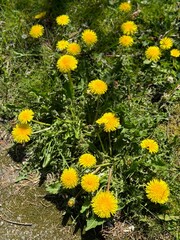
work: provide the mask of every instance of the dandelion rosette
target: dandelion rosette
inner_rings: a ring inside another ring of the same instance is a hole
[[[32,120],[34,116],[34,112],[30,109],[26,109],[22,111],[21,111],[19,115],[18,116],[18,120],[23,124],[25,124],[31,121],[32,121]]]
[[[94,174],[91,173],[84,175],[81,180],[81,185],[83,189],[87,192],[92,192],[96,191],[99,187],[99,176],[98,176]]]
[[[79,44],[77,43],[69,43],[67,47],[67,50],[68,54],[75,55],[77,55],[81,53],[81,48]]]
[[[96,158],[91,154],[88,153],[81,155],[79,159],[79,164],[86,168],[89,168],[95,165],[96,163]]]
[[[178,57],[180,56],[180,50],[176,49],[172,49],[170,52],[170,55],[177,58]]]
[[[64,170],[60,178],[60,180],[62,184],[63,187],[69,189],[75,188],[78,184],[78,175],[77,171],[73,168],[68,168],[70,169],[64,169]]]
[[[46,13],[45,10],[44,12],[41,12],[33,17],[36,19],[40,19],[44,17],[45,17]]]
[[[160,48],[164,50],[166,50],[170,49],[173,45],[173,39],[172,38],[164,37],[166,38],[162,38],[160,41]]]
[[[23,124],[19,123],[21,124],[16,124],[15,128],[13,128],[12,134],[14,141],[18,143],[22,143],[30,141],[30,136],[32,133],[32,128],[27,124]]]
[[[141,148],[148,149],[150,153],[157,153],[159,149],[158,143],[155,141],[151,139],[147,139],[143,140],[140,144]]]
[[[120,37],[119,40],[119,44],[125,47],[129,47],[133,45],[133,41],[134,42],[132,37],[130,36],[129,36],[124,35]]]
[[[136,31],[137,33],[137,25],[132,21],[128,21],[124,23],[121,25],[121,28],[124,34],[127,35],[133,35]]]
[[[149,183],[147,183],[145,191],[146,191],[147,197],[149,199],[153,202],[156,203],[163,204],[167,202],[168,200],[169,194],[170,196],[170,191],[168,185],[165,181],[156,179],[152,179]]]
[[[120,123],[119,118],[116,117],[114,113],[108,112],[110,113],[105,113],[102,117],[97,120],[96,119],[96,123],[100,124],[99,125],[103,124],[104,126],[104,131],[108,132],[113,131],[115,131],[120,125]]]
[[[92,207],[94,213],[101,218],[108,218],[115,214],[118,209],[118,202],[116,198],[115,198],[111,192],[107,191],[103,192],[104,191],[101,191],[97,193],[96,196],[94,196],[91,203]]]
[[[38,38],[42,36],[44,32],[44,27],[42,25],[38,24],[37,24],[33,26],[32,26],[29,33],[31,37],[36,38]]]
[[[119,5],[119,10],[123,12],[127,12],[131,11],[131,4],[128,2],[124,2]]]
[[[57,17],[56,20],[57,24],[62,26],[67,25],[69,24],[70,20],[68,15],[61,15]]]
[[[159,60],[161,55],[161,51],[160,51],[159,47],[155,46],[150,46],[150,48],[149,46],[145,52],[146,58],[150,60],[155,62]]]
[[[74,56],[68,55],[64,55],[58,59],[57,63],[57,67],[62,73],[66,73],[74,70],[77,68],[78,61],[77,60]]]
[[[99,95],[105,94],[108,88],[106,83],[103,81],[99,79],[98,79],[91,81],[88,85],[88,87],[91,93]]]
[[[98,40],[97,37],[96,33],[92,30],[88,29],[87,29],[83,31],[82,35],[82,39],[86,44],[86,45],[90,46],[95,44],[97,41]]]
[[[65,50],[68,46],[69,42],[66,40],[61,40],[57,42],[56,47],[57,49],[61,51]]]

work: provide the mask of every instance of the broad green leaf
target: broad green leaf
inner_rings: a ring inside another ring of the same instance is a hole
[[[81,208],[80,213],[84,213],[90,206],[90,201],[88,200],[86,201],[85,201]]]
[[[61,185],[60,182],[58,182],[58,181],[54,183],[49,185],[46,187],[46,191],[52,194],[57,194],[59,191]]]
[[[102,225],[105,221],[106,220],[98,219],[96,217],[96,219],[92,217],[92,218],[87,220],[87,222],[86,226],[85,231],[87,231],[91,229],[97,227],[95,226]]]

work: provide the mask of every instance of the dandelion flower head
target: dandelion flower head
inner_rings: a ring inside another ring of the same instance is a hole
[[[177,58],[178,57],[180,56],[180,50],[176,49],[172,49],[170,52],[170,55]]]
[[[124,23],[121,25],[121,28],[123,32],[123,34],[128,35],[133,35],[136,31],[137,33],[137,25],[132,21],[128,21]]]
[[[117,200],[113,195],[111,192],[107,191],[101,191],[97,193],[96,196],[94,196],[91,203],[92,207],[94,213],[101,218],[108,218],[115,214],[118,209],[118,204]]]
[[[67,47],[67,50],[68,54],[75,55],[76,55],[80,54],[81,50],[81,48],[79,44],[77,43],[69,43]]]
[[[63,187],[69,189],[75,188],[78,184],[78,175],[77,171],[73,168],[68,168],[70,169],[64,169],[64,170],[60,178],[61,182]]]
[[[96,33],[92,30],[88,29],[87,29],[83,31],[82,36],[83,41],[87,44],[86,45],[90,46],[95,44],[97,41],[98,40],[97,37]]]
[[[57,24],[62,26],[67,25],[69,24],[70,20],[68,15],[61,15],[57,17],[56,20]]]
[[[98,176],[94,174],[91,173],[84,175],[81,180],[81,185],[83,189],[87,192],[92,192],[96,191],[99,187],[99,176]]]
[[[162,180],[154,179],[147,183],[145,191],[146,191],[147,197],[149,199],[153,202],[156,203],[163,204],[167,202],[168,200],[169,194],[170,196],[170,191],[168,186],[166,182]]]
[[[103,81],[99,79],[98,79],[91,81],[88,85],[88,87],[91,93],[99,95],[101,95],[105,93],[106,93],[107,89],[108,89],[107,84]]]
[[[96,158],[91,154],[88,153],[81,155],[79,159],[79,164],[86,168],[88,168],[94,166],[96,163]]]
[[[128,2],[124,2],[119,5],[119,10],[123,12],[127,12],[131,11],[131,4]]]
[[[21,124],[16,124],[16,125],[13,129],[12,134],[14,141],[18,143],[22,143],[30,141],[30,136],[32,133],[32,128],[27,124],[23,124],[19,123]]]
[[[113,131],[115,131],[120,125],[120,123],[119,118],[116,117],[114,113],[108,112],[110,113],[105,113],[102,117],[97,120],[96,119],[96,123],[101,124],[99,125],[103,124],[104,126],[104,131],[108,132]]]
[[[44,10],[43,12],[41,12],[33,17],[36,19],[40,19],[44,17],[45,17],[46,13]]]
[[[30,109],[26,109],[22,111],[21,111],[19,115],[18,116],[18,120],[23,124],[25,124],[29,122],[33,119],[34,115],[34,112]]]
[[[159,149],[158,143],[155,141],[151,139],[146,139],[144,140],[140,143],[141,147],[141,148],[148,149],[150,153],[157,153]]]
[[[68,55],[64,55],[60,57],[57,62],[57,67],[62,73],[66,73],[74,70],[77,68],[78,61],[77,60],[74,56]]]
[[[119,40],[119,44],[125,47],[129,47],[133,45],[133,41],[134,42],[132,37],[130,36],[124,35],[120,37]]]
[[[159,60],[161,55],[161,51],[160,51],[159,47],[155,46],[150,46],[150,48],[149,46],[145,52],[146,58],[150,60],[155,62]]]
[[[169,49],[173,46],[173,42],[172,38],[164,37],[166,38],[162,38],[160,41],[160,48],[164,50],[168,50]]]
[[[57,42],[56,48],[61,51],[65,50],[68,46],[69,42],[66,40],[61,40]]]
[[[31,27],[31,28],[29,33],[31,37],[36,38],[38,38],[42,36],[44,32],[44,27],[42,25],[38,24],[34,25]]]

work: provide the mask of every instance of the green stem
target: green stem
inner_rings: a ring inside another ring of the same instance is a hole
[[[46,123],[35,120],[33,120],[31,121],[42,125],[51,126],[51,124]]]
[[[108,132],[109,146],[110,156],[112,156],[112,146],[111,141],[110,132]]]
[[[46,128],[32,133],[34,134],[46,131],[50,129],[52,127],[48,127],[50,128]]]
[[[99,132],[97,135],[99,139],[101,146],[102,149],[104,153],[106,153],[103,143],[99,134]]]
[[[99,102],[100,98],[98,95],[96,110],[95,113],[94,123],[96,121],[98,113],[99,104],[100,100]]]
[[[107,187],[107,191],[109,191],[110,187],[111,180],[112,178],[113,166],[110,168],[109,168],[108,181]]]
[[[71,72],[69,70],[68,74],[69,84],[70,98],[73,99],[74,97],[74,92],[73,81],[71,76]]]

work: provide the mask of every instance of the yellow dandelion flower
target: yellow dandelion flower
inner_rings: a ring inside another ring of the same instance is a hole
[[[61,182],[63,187],[69,189],[75,188],[78,184],[78,175],[77,171],[73,168],[68,168],[70,169],[64,169],[64,170],[60,178]]]
[[[151,46],[150,48],[149,46],[145,52],[146,58],[150,60],[155,62],[159,60],[161,55],[161,51],[160,51],[159,47],[155,46]]]
[[[69,42],[65,40],[61,40],[57,42],[56,47],[57,49],[61,51],[65,50],[68,46]]]
[[[61,26],[65,25],[68,25],[70,21],[69,16],[67,15],[61,15],[57,17],[56,20],[56,21],[58,25],[63,25]]]
[[[137,25],[132,21],[128,21],[124,23],[121,25],[121,28],[124,34],[127,35],[133,35],[136,31],[137,33]]]
[[[77,68],[78,61],[77,60],[74,56],[68,55],[64,55],[58,59],[57,63],[57,67],[62,73],[66,73],[74,70]]]
[[[43,12],[41,12],[33,17],[36,19],[40,19],[44,17],[45,17],[46,13],[44,10]]]
[[[82,165],[82,166],[87,168],[90,167],[94,166],[96,163],[96,158],[91,154],[88,153],[81,155],[79,159],[79,164]]]
[[[30,109],[26,109],[22,111],[21,111],[19,115],[18,116],[18,120],[23,124],[25,124],[29,122],[33,119],[34,115],[34,112]]]
[[[75,205],[75,201],[76,202],[74,197],[73,197],[69,199],[67,204],[69,207],[73,207]]]
[[[101,95],[105,93],[106,93],[106,92],[108,88],[107,84],[103,81],[99,79],[98,79],[91,81],[88,85],[88,87],[91,93],[99,95]]]
[[[119,10],[123,12],[127,12],[131,11],[131,4],[128,2],[124,2],[119,5]]]
[[[83,41],[87,44],[86,45],[90,46],[95,44],[97,41],[98,40],[97,37],[96,33],[92,30],[88,29],[87,29],[83,31],[82,36]]]
[[[94,196],[91,203],[93,210],[93,212],[101,218],[108,218],[115,214],[118,209],[118,204],[117,200],[113,195],[111,192],[107,191],[103,192],[104,191],[100,191],[100,192],[95,195],[97,196]]]
[[[180,56],[180,50],[176,49],[172,49],[170,52],[170,55],[177,58],[178,57]]]
[[[113,131],[115,131],[120,125],[120,123],[119,118],[116,117],[114,113],[108,112],[110,113],[105,113],[102,117],[97,120],[96,119],[96,123],[100,124],[99,125],[103,124],[104,126],[104,131],[108,132]]]
[[[99,187],[99,176],[95,175],[91,173],[84,175],[81,180],[81,185],[83,189],[87,192],[92,192],[96,191]]]
[[[147,139],[143,140],[140,144],[141,148],[148,149],[150,153],[157,153],[159,149],[158,143],[155,141],[151,139]]]
[[[12,135],[15,142],[20,143],[28,142],[30,140],[30,136],[32,133],[32,128],[27,124],[16,124],[15,128],[13,128]]]
[[[172,38],[164,37],[166,38],[162,38],[160,41],[160,48],[164,50],[166,50],[170,49],[173,45],[173,39]]]
[[[156,203],[163,204],[167,202],[168,200],[169,194],[170,196],[170,191],[168,186],[166,182],[162,180],[154,179],[147,183],[145,191],[146,191],[147,197],[149,199],[153,202]]]
[[[129,36],[124,35],[120,37],[119,40],[119,44],[125,47],[129,47],[133,45],[133,41],[134,42],[132,37],[130,36]]]
[[[32,26],[29,33],[31,37],[36,38],[38,38],[42,36],[44,32],[44,27],[42,25],[38,24],[37,24],[33,26]]]
[[[79,44],[77,43],[69,43],[67,47],[67,52],[72,55],[76,55],[80,54],[81,50],[81,48]]]

